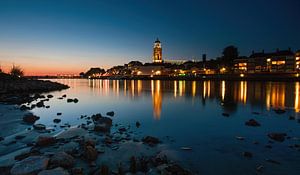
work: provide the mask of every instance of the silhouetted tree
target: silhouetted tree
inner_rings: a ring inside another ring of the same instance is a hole
[[[88,76],[95,77],[101,75],[105,73],[105,70],[100,68],[91,68],[85,73],[85,77],[90,77]]]
[[[17,66],[13,65],[10,71],[10,73],[13,77],[14,76],[20,77],[24,75],[24,73],[21,67],[19,66]]]
[[[222,53],[223,54],[221,58],[221,64],[224,66],[228,67],[229,69],[233,68],[233,60],[238,58],[239,55],[238,48],[232,45],[225,47]]]

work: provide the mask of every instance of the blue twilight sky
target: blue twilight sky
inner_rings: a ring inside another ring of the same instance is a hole
[[[100,66],[106,68],[115,65],[127,63],[131,60],[139,60],[143,62],[150,62],[152,55],[152,43],[158,36],[163,46],[163,58],[168,59],[194,59],[201,58],[202,53],[206,53],[209,59],[220,56],[223,48],[232,44],[238,47],[241,55],[249,55],[252,50],[261,50],[272,51],[277,48],[286,49],[290,47],[294,50],[300,49],[300,0],[249,0],[245,1],[237,0],[204,0],[192,1],[184,0],[180,1],[174,0],[169,1],[159,0],[109,0],[105,1],[87,0],[0,0],[0,63],[2,68],[7,69],[14,63],[22,66],[27,74],[77,73],[85,70],[92,66]]]

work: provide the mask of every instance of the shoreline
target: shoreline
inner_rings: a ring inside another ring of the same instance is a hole
[[[37,122],[31,123],[26,123],[23,117],[23,122],[18,122],[28,128],[24,130],[11,135],[7,137],[2,137],[0,141],[0,169],[4,175],[35,174],[42,175],[43,173],[58,174],[69,174],[80,175],[87,174],[96,175],[101,174],[105,175],[114,174],[162,174],[171,174],[178,173],[187,175],[192,174],[196,174],[189,171],[178,164],[179,160],[174,159],[174,150],[170,150],[164,140],[151,136],[142,136],[139,130],[140,124],[138,122],[133,126],[113,122],[113,118],[117,117],[112,110],[105,115],[97,114],[90,116],[80,116],[81,124],[73,126],[57,123],[57,127],[52,128]],[[20,109],[14,108],[15,111]]]
[[[270,73],[252,74],[248,74],[244,73],[246,74],[212,74],[208,75],[186,76],[162,76],[164,75],[158,76],[130,76],[132,75],[124,76],[106,76],[89,78],[75,77],[67,77],[45,76],[30,76],[30,78],[37,79],[97,79],[118,80],[164,80],[179,81],[183,80],[188,81],[205,81],[209,80],[216,81],[224,81],[222,80],[229,81],[276,81],[287,82],[300,81],[300,77],[299,74],[293,73],[276,73],[268,74]]]

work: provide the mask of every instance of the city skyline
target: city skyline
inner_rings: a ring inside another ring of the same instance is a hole
[[[213,59],[221,55],[222,49],[229,45],[237,46],[241,55],[250,55],[252,50],[259,51],[272,51],[277,48],[286,49],[290,47],[295,51],[300,49],[300,37],[297,33],[300,29],[299,19],[300,13],[297,9],[300,5],[299,1],[292,0],[284,2],[280,1],[264,2],[259,1],[241,2],[233,0],[225,2],[188,1],[184,3],[180,1],[129,1],[129,3],[93,1],[39,1],[12,1],[0,0],[0,20],[2,24],[0,30],[0,66],[5,70],[9,69],[13,64],[20,65],[24,70],[26,75],[52,75],[68,73],[78,73],[86,70],[90,67],[102,67],[107,69],[115,65],[122,65],[132,60],[137,60],[143,62],[152,62],[152,44],[157,37],[161,40],[163,49],[163,59],[179,59],[183,58],[192,59],[196,58],[201,60],[202,54],[207,54],[208,59]]]

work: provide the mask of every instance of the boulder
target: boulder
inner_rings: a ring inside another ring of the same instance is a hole
[[[57,152],[59,153],[55,153],[50,159],[50,165],[53,167],[58,167],[71,168],[73,165],[75,161],[73,157],[70,155],[64,152]]]
[[[74,103],[78,103],[79,100],[76,98],[74,98],[73,101]]]
[[[47,94],[47,98],[53,98],[53,95],[49,94],[48,96]]]
[[[49,170],[44,170],[38,173],[38,175],[69,175],[69,173],[67,171],[60,167],[57,168]]]
[[[23,121],[30,124],[34,124],[35,122],[36,121],[40,119],[41,118],[32,114],[27,114],[23,117]]]
[[[46,126],[42,124],[37,124],[33,125],[33,128],[37,130],[45,130],[46,128]]]
[[[284,138],[288,135],[285,133],[269,133],[268,136],[270,139],[280,142],[282,142],[286,139]]]
[[[10,172],[11,174],[12,175],[27,175],[36,174],[41,171],[46,169],[47,168],[49,159],[43,156],[32,156],[20,161],[15,163]]]
[[[106,115],[113,117],[114,115],[114,111],[109,111],[111,112],[107,112]]]
[[[45,106],[43,101],[41,101],[37,103],[36,106],[36,107],[40,108]]]
[[[95,124],[94,129],[94,131],[101,132],[110,132],[110,128],[112,127],[106,124]]]
[[[54,137],[48,136],[39,136],[37,141],[36,144],[38,146],[46,146],[56,143],[56,139]]]
[[[255,119],[251,119],[247,121],[246,120],[245,125],[250,126],[256,127],[261,126],[260,123],[258,123]]]
[[[61,121],[61,119],[54,119],[53,122],[56,123],[60,123]]]
[[[147,136],[142,139],[143,143],[147,144],[151,146],[153,146],[161,142],[160,141],[158,138],[150,136]]]
[[[96,149],[91,146],[86,146],[84,152],[84,157],[89,161],[95,161],[97,159],[98,153]]]

